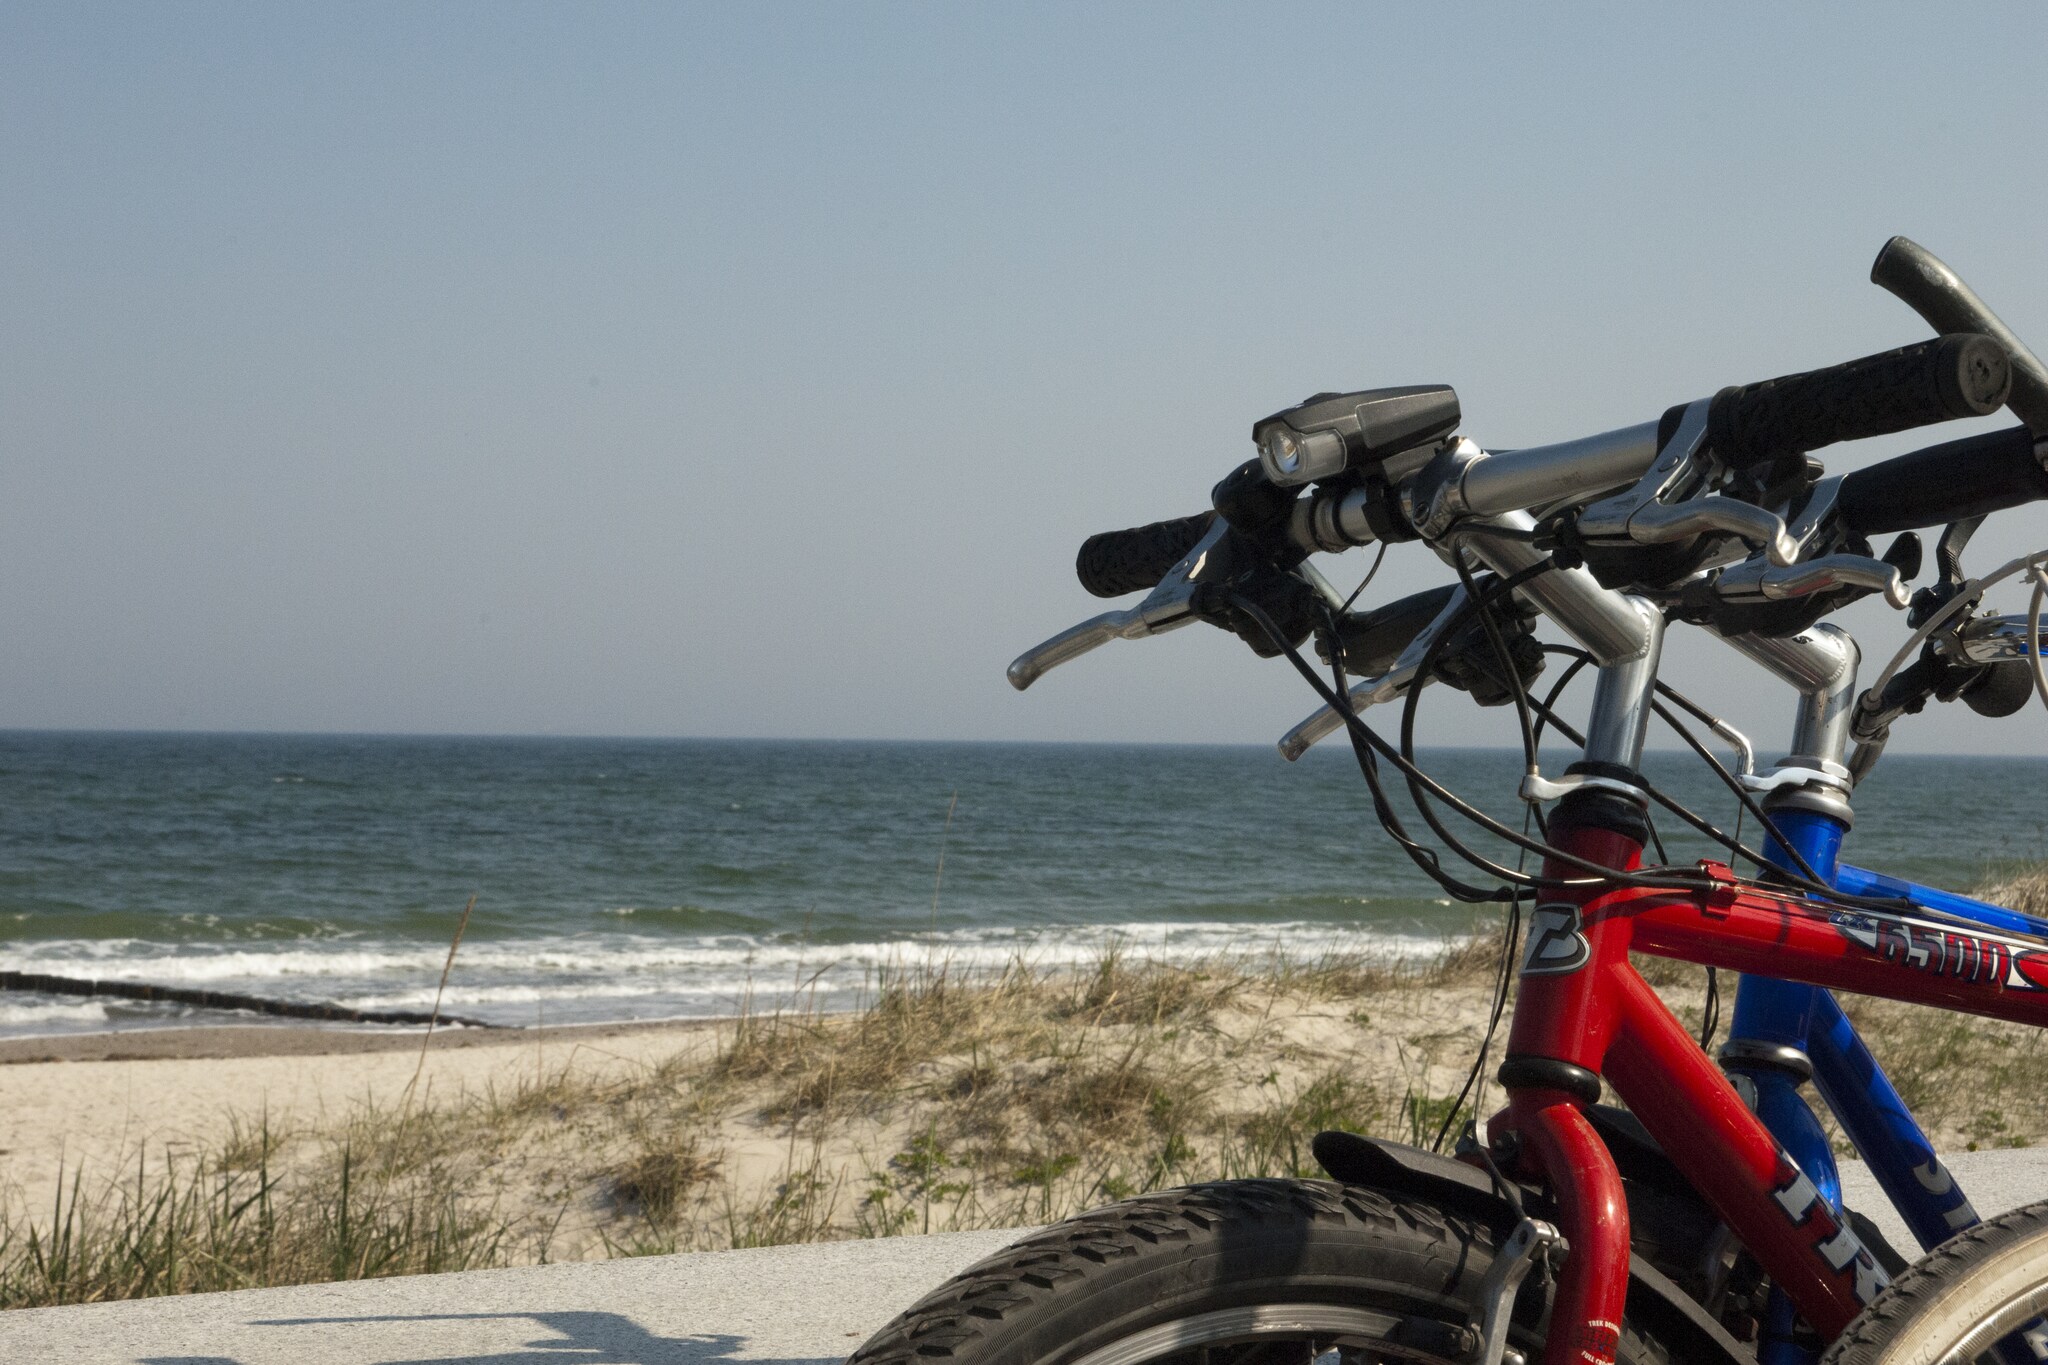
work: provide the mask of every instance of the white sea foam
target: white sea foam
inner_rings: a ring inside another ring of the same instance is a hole
[[[849,1000],[892,971],[938,966],[966,976],[989,974],[1017,962],[1044,970],[1088,966],[1113,946],[1137,958],[1179,962],[1222,954],[1276,955],[1297,960],[1355,951],[1408,959],[1438,950],[1441,938],[1319,923],[1153,922],[1080,927],[960,929],[860,943],[830,944],[736,934],[677,936],[613,933],[464,943],[441,1001],[443,1010],[512,1022],[531,1022],[537,1009],[547,1018],[587,1020],[728,1012],[743,1000],[768,1001],[799,993]],[[433,1005],[447,949],[440,944],[308,939],[272,947],[172,945],[133,939],[46,941],[4,955],[5,965],[19,970],[93,979],[146,982],[302,1000],[329,1000],[362,1009],[423,1009]],[[0,1017],[0,1029],[28,1033],[58,1024],[54,1017],[26,1014]]]
[[[0,1001],[0,1027],[36,1026],[40,1028],[85,1026],[105,1023],[108,1018],[105,1006],[97,1000],[65,1001]]]
[[[465,943],[458,954],[458,969],[549,970],[563,972],[630,972],[665,968],[774,967],[848,963],[881,966],[938,959],[965,967],[1000,966],[1018,958],[1043,967],[1091,962],[1112,944],[1132,953],[1178,960],[1222,953],[1278,953],[1291,958],[1360,950],[1405,957],[1436,950],[1441,937],[1303,923],[1149,922],[1080,927],[955,930],[865,943],[823,944],[794,938],[739,935],[650,936],[621,933]],[[448,952],[442,944],[347,944],[220,948],[164,944],[132,939],[45,941],[4,954],[7,965],[18,970],[119,979],[202,983],[252,977],[362,977],[433,970],[437,974]]]

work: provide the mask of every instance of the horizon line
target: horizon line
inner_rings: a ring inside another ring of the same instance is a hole
[[[55,736],[153,738],[518,741],[553,742],[710,744],[971,745],[1018,747],[1077,747],[1157,749],[1276,749],[1276,743],[1251,741],[905,737],[897,736],[796,736],[655,734],[651,733],[327,730],[163,728],[146,727],[0,726],[0,736]],[[2036,754],[1887,748],[1885,756],[2048,761],[2048,754]],[[1520,752],[1518,743],[1489,744],[1419,743],[1418,749],[1464,752]],[[1645,754],[1693,756],[1690,749],[1677,745],[1645,748]]]

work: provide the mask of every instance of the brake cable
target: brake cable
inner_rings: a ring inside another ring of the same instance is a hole
[[[1854,905],[1897,911],[1905,903],[1896,898],[1847,897],[1826,883],[1777,827],[1766,811],[1675,714],[1660,701],[1653,701],[1652,711],[1701,759],[1736,797],[1742,809],[1756,818],[1768,836],[1784,848],[1797,865],[1796,873],[1771,862],[1762,853],[1741,843],[1644,778],[1642,784],[1647,794],[1701,834],[1753,864],[1779,874],[1803,890]],[[1703,723],[1714,725],[1719,720],[1690,698],[1659,679],[1656,690]],[[1593,662],[1591,655],[1568,646],[1546,645],[1546,651],[1573,657],[1575,669]],[[1579,742],[1570,727],[1552,715],[1551,719],[1566,736]],[[1571,674],[1567,674],[1543,705],[1546,711]]]
[[[1348,612],[1352,606],[1376,577],[1386,557],[1389,542],[1381,541],[1372,563],[1365,576],[1337,610],[1338,615]]]
[[[1796,884],[1803,879],[1806,892],[1854,904],[1897,910],[1902,903],[1894,898],[1846,898],[1816,872],[1750,794],[1664,705],[1653,698],[1652,708],[1736,796],[1741,808],[1754,815],[1769,837],[1778,841],[1798,867],[1795,877],[1662,792],[1640,773],[1645,792],[1689,825],[1737,855]],[[1525,757],[1531,771],[1537,771],[1532,732],[1525,710],[1530,703],[1512,659],[1487,610],[1477,604],[1480,597],[1460,555],[1453,560],[1468,594],[1468,605],[1453,624],[1462,625],[1462,616],[1477,609],[1516,704],[1524,736]],[[1449,624],[1428,650],[1407,695],[1402,724],[1402,754],[1413,759],[1413,724],[1422,685],[1431,671],[1439,646],[1455,632]],[[1660,678],[1654,689],[1710,727],[1721,727],[1722,721]],[[1571,672],[1555,685],[1542,705],[1550,720],[1577,745],[1584,740],[1550,710]],[[1594,661],[1589,653],[1566,647],[1545,646],[1546,651],[1575,656],[1574,670]],[[1433,819],[1430,825],[1469,861],[1476,861]],[[1533,566],[1514,576],[1515,584],[1534,575],[1541,566]],[[1650,830],[1660,860],[1666,856],[1652,823]],[[1411,780],[1411,793],[1428,818],[1421,794]],[[1487,595],[1488,603],[1505,588],[1498,582]]]
[[[1507,580],[1499,580],[1482,593],[1463,564],[1453,560],[1467,594],[1467,608],[1435,636],[1418,665],[1405,697],[1401,726],[1401,752],[1411,770],[1421,771],[1414,758],[1413,727],[1420,696],[1443,648],[1463,628],[1465,615],[1475,612],[1486,626],[1492,626],[1490,607],[1494,599],[1549,567],[1549,560],[1529,567]],[[1410,796],[1426,823],[1453,852],[1475,867],[1513,886],[1530,883],[1524,868],[1509,869],[1469,849],[1437,819],[1419,783],[1411,776],[1407,783]],[[1503,664],[1514,681],[1510,686],[1517,700],[1526,763],[1535,764],[1533,733],[1526,714],[1527,699],[1510,660]],[[1539,829],[1547,848],[1547,823]],[[1504,643],[1497,652],[1505,660]],[[1498,632],[1491,632],[1488,640],[1496,640]]]
[[[1351,732],[1355,748],[1361,739],[1408,777],[1471,822],[1515,846],[1596,875],[1582,878],[1554,878],[1514,873],[1469,852],[1430,817],[1430,824],[1467,860],[1505,873],[1504,882],[1537,890],[1577,888],[1600,885],[1655,890],[1700,890],[1715,883],[1709,874],[1688,869],[1637,870],[1626,872],[1598,864],[1541,841],[1528,839],[1451,792],[1399,752],[1351,710],[1349,695],[1331,690],[1259,605],[1234,590],[1227,599],[1258,627]],[[1847,905],[1896,913],[1909,904],[1896,898],[1845,896],[1802,866],[1800,875],[1765,863],[1778,875],[1773,884],[1736,874],[1735,884],[1780,893],[1788,886]],[[1507,899],[1500,890],[1486,891],[1452,879],[1431,853],[1403,833],[1398,840],[1418,866],[1458,899],[1481,902]],[[1478,598],[1468,602],[1438,638],[1442,640],[1462,626],[1464,617],[1552,566],[1545,560],[1493,584]],[[1667,710],[1663,716],[1714,769],[1769,831],[1773,828],[1766,814]],[[1391,809],[1370,765],[1361,761],[1361,769],[1374,792],[1376,812],[1385,818]],[[1678,699],[1683,695],[1659,681],[1657,689]],[[1743,848],[1740,855],[1762,864],[1762,858]],[[1709,826],[1702,830],[1725,843],[1725,837]],[[1697,712],[1697,706],[1685,697],[1681,703]]]
[[[1372,796],[1376,815],[1383,829],[1422,871],[1456,899],[1472,903],[1496,902],[1509,898],[1503,895],[1505,888],[1480,888],[1458,880],[1444,870],[1437,852],[1411,837],[1395,812],[1391,800],[1379,783],[1376,757],[1357,732],[1347,729],[1347,736],[1362,776]],[[1348,683],[1343,666],[1341,651],[1333,649],[1331,662],[1336,695],[1348,699]]]
[[[2042,643],[2041,622],[2044,599],[2048,599],[2048,568],[2037,562],[2032,567],[2032,573],[2036,581],[2028,609],[2028,643],[2030,663],[2037,692],[2044,704],[2048,707],[2048,667],[2044,667],[2041,648]]]
[[[1414,765],[1352,711],[1348,697],[1332,692],[1262,608],[1242,593],[1232,591],[1227,600],[1260,628],[1346,726],[1372,746],[1373,750],[1469,820],[1512,844],[1594,875],[1578,878],[1515,878],[1532,889],[1561,889],[1594,886],[1629,886],[1647,890],[1700,891],[1719,884],[1707,874],[1672,868],[1660,876],[1653,872],[1618,870],[1523,836],[1449,790]],[[1547,562],[1494,585],[1494,590],[1514,586],[1517,580],[1547,566]]]

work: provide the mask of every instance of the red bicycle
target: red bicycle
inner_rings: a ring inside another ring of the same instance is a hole
[[[1775,777],[1778,813],[1842,802],[1890,717],[1852,716],[1855,644],[1819,618],[1871,592],[1906,605],[1898,556],[1873,558],[1862,530],[1878,507],[1891,528],[1961,522],[2047,495],[2048,373],[1969,295],[1977,325],[1921,345],[1680,405],[1658,422],[1553,446],[1492,455],[1455,435],[1457,400],[1443,387],[1320,396],[1255,426],[1261,456],[1216,487],[1216,513],[1097,538],[1083,549],[1083,579],[1098,589],[1153,589],[1140,606],[1089,621],[1017,660],[1010,677],[1019,688],[1088,648],[1205,619],[1296,665],[1326,704],[1290,743],[1347,730],[1383,825],[1455,894],[1532,905],[1500,1080],[1508,1105],[1453,1156],[1338,1132],[1317,1135],[1313,1151],[1331,1179],[1226,1181],[1144,1195],[1037,1232],[936,1290],[861,1348],[854,1361],[1116,1365],[1402,1360],[1491,1365],[1541,1354],[1546,1365],[1757,1359],[1756,1321],[1773,1291],[1797,1310],[1805,1358],[1842,1335],[1891,1280],[1879,1248],[1833,1205],[1629,961],[1633,953],[2048,1026],[2048,939],[1840,891],[1791,865],[1751,878],[1724,862],[1646,863],[1653,796],[1640,764],[1669,621],[1702,624],[1799,691],[1792,750]],[[1363,721],[1366,705],[1406,697],[1433,675],[1516,704],[1526,740],[1522,795],[1539,814],[1537,834],[1521,833],[1463,803]],[[1426,541],[1460,576],[1457,589],[1361,617],[1306,563],[1309,552],[1406,539]],[[1830,481],[1805,457],[1816,446],[1993,411],[2007,401],[2028,427],[1920,452]],[[1524,616],[1554,622],[1597,681],[1582,731],[1530,693]],[[1436,834],[1501,881],[1493,890],[1456,879],[1401,824],[1381,777],[1390,767],[1407,782]],[[1542,862],[1534,874],[1497,864],[1451,840],[1431,806],[1448,805]],[[1532,725],[1562,726],[1583,754],[1557,779],[1540,774]],[[1327,680],[1300,650],[1312,633],[1332,666]],[[2039,679],[2038,621],[2021,650]],[[1888,690],[1866,706],[1919,709]]]

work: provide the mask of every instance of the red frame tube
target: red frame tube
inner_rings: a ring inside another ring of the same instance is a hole
[[[1589,921],[1623,917],[1632,921],[1631,946],[1645,953],[2040,1026],[2048,1026],[2048,941],[1922,915],[1892,915],[1779,896],[1737,885],[1725,865],[1703,863],[1719,884],[1713,892],[1692,894],[1619,890],[1600,897],[1585,908]]]
[[[1698,891],[1584,888],[1546,900],[1533,913],[1509,1045],[1510,1059],[1542,1059],[1560,1078],[1510,1089],[1509,1121],[1552,1183],[1570,1253],[1560,1274],[1544,1365],[1607,1365],[1614,1357],[1627,1286],[1629,1227],[1616,1166],[1563,1080],[1573,1068],[1604,1076],[1808,1320],[1825,1336],[1837,1335],[1886,1282],[1883,1271],[1629,962],[1629,950],[2048,1027],[2048,942],[1914,916],[1895,916],[1774,894],[1738,883],[1726,866],[1706,863],[1711,886]],[[1627,871],[1638,865],[1641,845],[1622,833],[1557,821],[1551,835],[1566,852]],[[1560,880],[1584,873],[1553,860],[1546,875]]]

